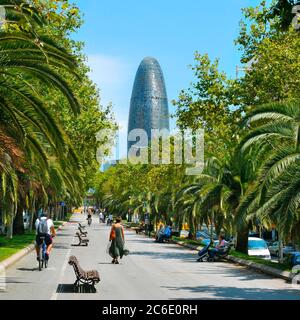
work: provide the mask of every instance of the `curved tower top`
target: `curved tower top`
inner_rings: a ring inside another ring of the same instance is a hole
[[[169,118],[168,101],[164,78],[162,70],[157,60],[151,57],[145,57],[141,63],[136,74],[131,100],[129,118],[128,133],[135,129],[142,129],[146,131],[150,140],[151,137],[151,130],[154,129],[169,129]],[[128,150],[135,143],[128,142]]]

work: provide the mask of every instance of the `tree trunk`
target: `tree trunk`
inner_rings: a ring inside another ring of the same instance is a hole
[[[237,235],[237,239],[236,250],[239,252],[246,254],[248,254],[248,242],[249,232],[249,228],[247,225],[245,228],[238,230]]]
[[[195,234],[194,238],[196,241],[197,237],[197,232],[198,228],[197,230],[198,225],[197,220],[198,219],[194,218],[194,234]]]
[[[280,231],[279,236],[279,246],[278,259],[280,263],[283,263],[284,262],[283,247],[283,240],[284,238],[282,234],[281,233]]]
[[[31,233],[33,229],[34,218],[35,214],[35,200],[33,199],[31,203],[31,206],[29,210],[30,210],[30,224],[29,229]]]
[[[211,233],[210,235],[211,239],[210,239],[213,244],[214,239],[213,235],[213,231],[215,216],[214,212],[212,209],[211,216],[211,228],[210,233]]]
[[[12,239],[13,237],[13,222],[14,221],[10,222],[9,223],[7,226],[7,233],[6,237],[9,239]]]
[[[13,233],[16,235],[22,235],[25,233],[24,224],[23,211],[23,207],[20,203],[17,208],[17,212],[13,222]]]
[[[182,230],[183,219],[181,218],[179,218],[177,224],[178,222],[178,226],[179,234],[179,236]]]
[[[196,234],[194,226],[194,218],[193,220],[192,214],[190,214],[189,219],[189,223],[190,235],[192,240],[196,240]]]

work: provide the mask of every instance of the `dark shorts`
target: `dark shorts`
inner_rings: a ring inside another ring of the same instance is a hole
[[[45,242],[47,246],[51,245],[53,243],[52,236],[48,234],[46,235],[45,236]],[[43,241],[43,239],[42,239],[44,236],[37,235],[36,238],[36,245],[38,246],[42,245]]]

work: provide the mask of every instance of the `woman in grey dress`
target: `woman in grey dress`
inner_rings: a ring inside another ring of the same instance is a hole
[[[110,234],[110,239],[111,243],[109,251],[110,256],[113,258],[112,263],[115,264],[119,264],[119,263],[118,259],[123,257],[124,253],[124,240],[125,242],[124,234],[124,230],[122,225],[121,224],[122,219],[117,217],[116,222],[113,226],[112,226]]]

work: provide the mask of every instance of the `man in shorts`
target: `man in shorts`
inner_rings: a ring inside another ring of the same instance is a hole
[[[43,238],[45,238],[45,243],[47,247],[46,252],[46,259],[49,260],[49,256],[53,246],[53,239],[56,235],[54,224],[52,220],[48,218],[46,213],[44,213],[36,220],[35,224],[36,232],[36,246],[37,260],[39,260],[39,256],[40,248],[43,242]]]

